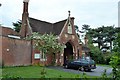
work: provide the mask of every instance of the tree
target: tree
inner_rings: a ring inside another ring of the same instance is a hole
[[[93,43],[97,43],[98,44],[98,48],[102,50],[102,49],[106,49],[112,51],[112,47],[113,43],[112,45],[113,40],[115,40],[115,34],[119,32],[120,30],[120,28],[118,31],[118,28],[115,28],[114,25],[112,26],[105,26],[107,27],[103,26],[98,28],[93,29],[89,29],[87,33],[87,35],[91,36],[92,38]],[[106,44],[108,44],[109,42],[110,46]]]
[[[78,26],[76,25],[74,25],[76,33],[79,39],[79,42],[82,42],[80,38],[80,33],[85,33],[81,31],[80,31]]]
[[[28,38],[28,39],[32,39],[34,42],[34,47],[38,50],[42,52],[42,56],[44,59],[46,54],[61,53],[59,52],[63,50],[63,46],[59,43],[58,44],[57,37],[57,36],[52,35],[54,34],[44,34],[42,35],[38,33],[33,33],[33,35],[29,37]],[[43,62],[44,62],[44,61],[43,60]]]
[[[85,25],[81,25],[83,26],[82,29],[82,31],[83,29],[85,33],[89,31],[91,29],[90,26],[91,25],[83,24]]]
[[[108,42],[106,41],[105,41],[107,37],[108,37],[110,36],[106,35],[108,31],[107,32],[108,27],[105,27],[103,26],[98,28],[92,29],[90,29],[90,28],[85,31],[88,33],[86,33],[88,40],[88,46],[90,50],[90,56],[98,63],[105,64],[109,64],[110,58],[111,58],[111,54],[108,52],[105,53],[107,54],[102,54],[101,50],[102,50],[103,47],[106,48],[110,49],[109,48],[106,44],[105,46],[105,42]],[[95,47],[93,43],[98,43],[98,47]]]
[[[95,47],[92,42],[92,38],[88,35],[87,34],[88,41],[88,45],[87,45],[90,50],[89,54],[91,58],[93,58],[94,59],[96,63],[103,63],[104,62],[103,59],[103,55],[98,47]]]
[[[14,23],[15,22],[12,23],[14,27],[14,30],[17,32],[19,32],[21,28],[22,23],[20,19],[19,21],[18,21]]]
[[[79,31],[80,33],[79,27],[76,25],[74,25],[75,29],[76,32],[78,37],[80,38]]]

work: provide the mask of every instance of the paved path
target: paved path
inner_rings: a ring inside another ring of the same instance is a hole
[[[87,74],[93,76],[101,76],[103,73],[106,68],[106,71],[107,69],[106,74],[109,75],[112,73],[112,68],[109,67],[97,66],[98,67],[90,72],[84,72]]]
[[[109,75],[110,75],[111,71],[112,73],[112,68],[109,67],[97,66],[97,68],[93,70],[92,70],[89,72],[84,72],[88,75],[93,76],[101,76],[101,75],[104,71],[105,68],[107,70],[106,74]],[[51,66],[52,67],[48,67],[48,68],[60,70],[67,72],[69,72],[77,74],[84,73],[82,71],[71,69],[66,69],[62,67],[57,67],[59,66],[55,67]]]

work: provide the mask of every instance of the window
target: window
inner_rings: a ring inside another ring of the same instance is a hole
[[[72,34],[72,27],[69,21],[68,28],[68,33],[71,34]]]
[[[34,55],[34,59],[39,59],[41,61],[46,61],[47,59],[47,58],[46,54],[43,54],[40,50],[40,53],[35,53]]]
[[[46,54],[42,53],[44,54],[41,54],[41,56],[40,60],[42,61],[46,61],[47,59]]]
[[[41,57],[40,53],[35,53],[34,58],[35,59],[40,59]]]

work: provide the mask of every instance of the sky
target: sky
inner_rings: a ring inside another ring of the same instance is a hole
[[[73,17],[75,18],[74,23],[76,25],[81,29],[83,24],[86,24],[91,26],[91,28],[95,28],[100,27],[103,25],[108,26],[115,25],[117,28],[118,24],[118,1],[120,0],[30,0],[29,3],[29,17],[35,18],[41,20],[53,23],[56,22],[63,20],[68,18],[68,10],[72,11],[71,12],[71,17]],[[0,24],[4,25],[2,26],[13,28],[12,23],[22,19],[23,5],[23,0],[1,0],[0,3],[3,5],[0,8]]]

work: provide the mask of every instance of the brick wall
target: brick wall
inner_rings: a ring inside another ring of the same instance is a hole
[[[45,66],[46,65],[51,65],[53,58],[53,54],[45,54],[47,58],[45,62],[44,60],[44,62],[40,60],[41,59],[43,58],[36,59],[34,58],[36,53],[40,54],[42,57],[42,53],[40,53],[40,51],[35,49],[34,51],[33,49],[32,58],[32,64],[35,65],[33,64],[38,64],[38,63],[42,65],[43,65],[43,62]]]
[[[6,37],[2,37],[2,60],[4,61],[2,61],[5,66],[13,66],[26,65],[30,65],[32,62],[31,57],[32,59],[31,55],[32,57],[31,52],[31,42],[29,41],[24,40],[14,39]]]

